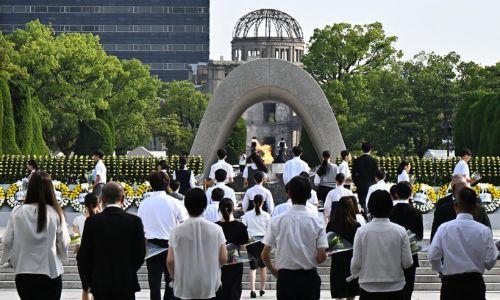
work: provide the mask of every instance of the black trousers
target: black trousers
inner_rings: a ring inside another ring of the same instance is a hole
[[[170,300],[174,299],[174,295],[173,290],[170,286],[171,279],[167,269],[166,260],[168,251],[166,251],[161,253],[147,259],[146,263],[148,271],[148,280],[150,291],[150,300],[161,300],[161,293],[162,277],[164,274],[165,282],[165,290],[163,300]],[[160,247],[168,248],[168,240],[151,239],[147,242],[149,242]]]
[[[366,205],[367,199],[366,199],[368,191],[360,191],[358,190],[357,192],[359,203],[364,210],[367,211],[367,207]]]
[[[406,280],[405,286],[403,290],[405,300],[411,300],[412,295],[414,288],[416,269],[416,265],[404,270],[405,282]],[[415,256],[414,259],[415,261]]]
[[[359,300],[403,300],[404,298],[404,290],[391,292],[375,292],[377,293],[368,292],[360,288],[360,296]]]
[[[478,273],[464,273],[455,275],[445,276],[442,278],[441,295],[440,300],[464,300],[468,299],[481,300],[486,300],[485,295],[486,289],[484,281],[482,274]]]
[[[221,268],[221,278],[222,284],[221,288],[217,291],[216,298],[220,300],[238,300],[241,298],[242,290],[243,264],[241,262],[240,264],[226,265]]]
[[[309,270],[289,270],[283,269],[279,270],[277,282],[277,300],[320,300],[320,295],[321,279],[318,274],[316,268]]]
[[[60,300],[61,296],[62,288],[62,283],[61,276],[56,278],[52,279],[46,275],[36,274],[18,274],[15,278],[16,288],[19,296],[21,300]]]
[[[131,292],[133,293],[100,293],[92,294],[94,300],[135,300],[135,292]]]
[[[317,190],[317,194],[318,200],[323,202],[324,203],[326,199],[327,194],[334,188],[329,186],[320,185]]]

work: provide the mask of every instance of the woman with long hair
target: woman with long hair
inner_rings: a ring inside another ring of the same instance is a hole
[[[233,213],[234,213],[234,204],[232,200],[228,198],[224,198],[219,203],[219,210],[222,216],[222,219],[215,223],[222,227],[226,240],[227,244],[232,244],[240,248],[245,244],[248,243],[249,238],[246,226],[240,222],[235,220]],[[217,295],[217,299],[237,300],[241,298],[242,288],[243,266],[242,262],[237,264],[228,265],[222,266],[222,272],[221,276],[222,286]]]
[[[354,280],[348,283],[345,279],[350,276],[350,267],[353,251],[350,250],[332,255],[331,264],[330,280],[331,292],[331,296],[338,299],[345,298],[352,300],[359,294],[359,286],[357,280]],[[339,236],[350,243],[354,243],[354,237],[357,230],[360,226],[356,219],[356,210],[355,205],[350,196],[345,196],[340,199],[338,207],[334,211],[333,216],[326,228],[327,232],[334,232]]]
[[[318,186],[317,193],[318,199],[324,203],[327,195],[330,191],[336,187],[336,181],[335,179],[338,172],[338,168],[337,165],[330,162],[331,155],[329,151],[324,151],[322,154],[323,160],[321,164],[318,169],[314,178],[314,184]]]
[[[242,219],[242,223],[247,226],[249,235],[252,238],[256,240],[262,239],[270,220],[270,214],[264,211],[263,208],[264,200],[262,195],[256,194],[253,200],[255,206],[253,210],[246,212]],[[264,247],[264,245],[259,241],[247,247],[248,257],[250,260],[250,274],[249,272],[251,290],[250,297],[252,298],[256,298],[255,285],[257,269],[260,269],[260,296],[265,295],[265,287],[267,276],[266,267],[261,257],[261,253]]]
[[[397,180],[398,183],[404,181],[411,183],[409,173],[411,169],[411,165],[410,164],[407,160],[402,160],[397,169],[397,175],[398,173]]]
[[[9,263],[14,269],[16,288],[21,300],[30,299],[60,300],[62,287],[61,275],[64,271],[62,261],[67,259],[67,253],[70,241],[65,219],[63,212],[56,199],[54,189],[50,175],[45,172],[36,171],[32,175],[29,182],[25,200],[23,204],[12,211],[7,226],[3,239],[3,252],[1,264]]]
[[[244,183],[244,187],[247,189],[252,187],[256,184],[253,180],[254,176],[257,171],[261,171],[262,172],[266,175],[265,177],[267,178],[268,169],[265,165],[264,162],[260,156],[255,152],[254,152],[250,155],[249,159],[250,157],[251,164],[246,166],[246,167],[243,172]]]

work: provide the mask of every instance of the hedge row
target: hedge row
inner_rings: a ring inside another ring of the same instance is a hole
[[[87,156],[58,157],[46,156],[10,155],[0,155],[0,183],[11,183],[21,179],[27,176],[26,162],[30,159],[34,159],[38,162],[40,169],[49,172],[54,180],[59,180],[68,184],[73,184],[86,182],[86,174],[94,168],[94,163],[91,157]],[[147,180],[149,175],[152,171],[157,169],[158,158],[117,156],[105,156],[104,162],[107,167],[107,176],[109,180],[121,181],[131,183],[141,183]],[[188,167],[197,175],[202,173],[203,169],[203,161],[201,157],[188,157]],[[162,158],[166,160],[171,172],[177,168],[179,156],[170,156]]]

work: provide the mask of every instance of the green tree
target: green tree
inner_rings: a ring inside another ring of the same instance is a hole
[[[16,138],[15,136],[16,132],[14,120],[13,107],[10,92],[9,86],[5,80],[0,80],[0,92],[2,96],[3,108],[3,115],[2,138],[2,148],[4,154],[21,154],[18,146],[16,143]]]
[[[82,122],[79,125],[79,131],[80,131],[75,147],[75,154],[82,155],[88,155],[92,154],[96,150],[100,150],[107,154],[113,154],[111,131],[107,123],[101,119],[97,118],[90,121]]]
[[[33,143],[32,154],[39,155],[46,155],[50,153],[50,152],[47,146],[43,137],[42,127],[40,117],[35,111],[32,116],[33,116]]]
[[[245,153],[246,147],[247,130],[245,121],[243,118],[239,118],[232,131],[232,132],[226,142],[225,149],[227,150],[228,156],[227,161],[233,164],[237,164],[241,153]]]
[[[16,141],[21,153],[27,155],[33,153],[33,142],[34,138],[33,131],[33,105],[29,89],[26,85],[23,84],[16,86],[11,87],[11,99],[12,99],[16,133]]]
[[[19,54],[14,47],[14,43],[8,40],[5,35],[0,32],[0,79],[6,80],[10,80],[12,78],[26,78],[27,74],[25,68],[19,65]]]

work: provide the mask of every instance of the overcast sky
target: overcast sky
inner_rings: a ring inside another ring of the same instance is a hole
[[[490,65],[500,61],[500,0],[495,0],[347,0],[211,0],[210,58],[218,60],[221,55],[230,60],[232,31],[234,26],[239,18],[250,11],[263,8],[272,8],[284,11],[296,19],[302,27],[306,43],[315,28],[322,28],[326,25],[341,22],[348,22],[354,24],[364,24],[378,21],[382,23],[387,35],[394,35],[398,37],[397,48],[403,50],[405,59],[410,58],[421,50],[432,51],[442,54],[455,50],[466,61],[472,60],[483,65]]]

